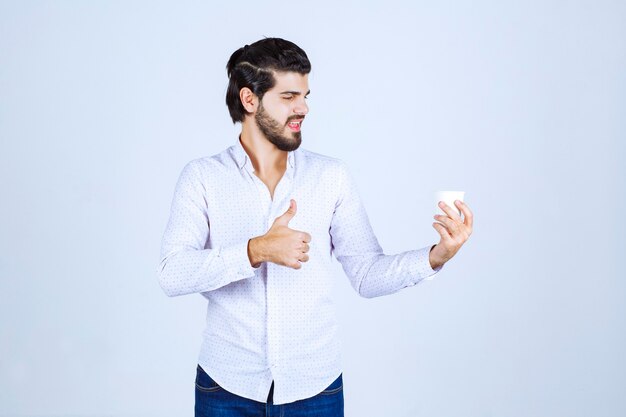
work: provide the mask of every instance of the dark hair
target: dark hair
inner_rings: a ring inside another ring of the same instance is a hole
[[[226,103],[233,123],[242,122],[246,113],[239,96],[240,90],[245,87],[249,88],[260,100],[266,92],[275,85],[275,80],[272,72],[297,72],[301,74],[308,74],[311,70],[311,65],[305,52],[292,42],[278,38],[266,38],[240,48],[232,54],[226,66],[229,82],[226,94]]]

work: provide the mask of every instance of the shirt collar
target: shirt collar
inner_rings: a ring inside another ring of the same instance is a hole
[[[241,169],[248,164],[251,171],[255,170],[254,169],[250,159],[248,155],[243,147],[239,137],[236,144],[233,148],[233,154],[238,167]],[[295,168],[295,159],[294,155],[295,151],[289,151],[288,154],[288,167]]]

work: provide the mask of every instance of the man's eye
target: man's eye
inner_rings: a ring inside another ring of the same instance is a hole
[[[283,99],[289,100],[293,99],[293,96],[284,96]]]

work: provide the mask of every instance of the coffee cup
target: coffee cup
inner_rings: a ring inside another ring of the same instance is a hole
[[[459,208],[454,204],[455,200],[465,201],[464,200],[465,191],[437,191],[435,194],[436,213],[442,215],[447,215],[442,209],[439,205],[439,202],[443,201],[451,208],[461,216],[461,212]]]

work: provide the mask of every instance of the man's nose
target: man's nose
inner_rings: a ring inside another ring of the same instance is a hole
[[[299,115],[305,115],[308,113],[309,109],[307,104],[305,100],[303,99],[298,101],[296,106],[294,110],[295,113]]]

